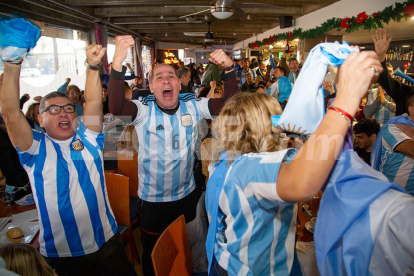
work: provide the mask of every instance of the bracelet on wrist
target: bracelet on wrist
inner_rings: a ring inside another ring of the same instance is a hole
[[[338,113],[348,121],[349,125],[351,125],[353,121],[353,117],[348,113],[344,111],[343,110],[333,106],[329,106],[328,109],[328,110],[332,110]]]
[[[225,68],[225,71],[230,71],[235,69],[235,63],[233,62],[231,66]]]
[[[17,60],[5,61],[3,62],[10,64],[17,65],[21,65],[23,61],[23,59],[21,58]]]

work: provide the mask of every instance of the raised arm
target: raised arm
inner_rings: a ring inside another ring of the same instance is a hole
[[[232,70],[223,70],[221,78],[224,80],[224,89],[223,87],[224,93],[222,98],[210,99],[209,102],[209,109],[211,115],[218,115],[225,103],[229,98],[238,92],[238,87],[236,75],[235,70],[231,69]],[[225,68],[231,67],[233,63],[229,56],[222,50],[218,49],[211,53],[209,60],[215,64],[219,64]]]
[[[126,59],[128,53],[128,49],[134,44],[134,39],[129,34],[124,36],[116,36],[116,47],[114,56],[112,66],[111,74],[109,79],[108,86],[109,109],[111,113],[115,115],[119,115],[132,116],[132,120],[134,120],[136,116],[137,112],[137,106],[133,103],[125,99],[124,81],[126,69],[121,63]]]
[[[86,80],[84,98],[85,96],[85,104],[83,114],[83,122],[86,127],[91,130],[97,132],[102,132],[103,123],[102,102],[102,89],[99,72],[98,70],[93,70],[88,68],[86,71]],[[99,63],[100,63],[102,58],[105,53],[106,49],[99,45],[92,44],[88,46],[86,50],[87,62],[90,66],[98,67]]]
[[[11,64],[5,61],[4,66],[4,72],[0,78],[0,102],[1,112],[11,141],[16,148],[21,152],[28,150],[31,146],[33,142],[32,130],[24,115],[20,110],[19,89],[19,83],[21,64]]]
[[[390,41],[391,43],[392,38],[387,39],[387,34],[385,29],[381,29],[376,30],[375,36],[372,36],[373,41],[375,46],[375,51],[377,54],[379,59],[382,64],[383,68],[386,69],[386,53],[389,47]],[[378,82],[382,88],[386,91],[389,96],[395,100],[395,96],[396,97],[401,88],[401,84],[397,81],[392,78],[388,72],[388,70],[385,70],[379,75]]]
[[[276,187],[277,192],[282,200],[290,202],[297,202],[309,200],[317,194],[326,181],[335,163],[341,152],[345,135],[349,126],[349,121],[336,111],[329,110],[317,129],[304,145],[290,164],[282,163],[280,169]],[[333,106],[343,110],[353,116],[356,114],[360,102],[362,98],[367,91],[373,77],[381,72],[382,68],[377,56],[374,52],[365,52],[359,53],[353,52],[348,57],[339,70],[339,81],[337,84],[337,96],[333,104]]]

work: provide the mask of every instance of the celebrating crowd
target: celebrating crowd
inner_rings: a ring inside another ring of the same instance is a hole
[[[172,222],[184,214],[189,236],[204,232],[199,242],[190,242],[195,271],[215,275],[414,275],[414,219],[414,92],[412,86],[397,81],[386,62],[386,52],[390,43],[385,30],[379,29],[373,38],[375,51],[364,51],[351,47],[338,69],[331,66],[320,73],[289,55],[287,46],[280,60],[274,60],[271,52],[268,67],[264,60],[232,60],[222,49],[211,52],[207,69],[195,64],[172,66],[156,61],[146,78],[132,76],[132,86],[125,82],[126,68],[123,64],[134,41],[132,36],[118,36],[109,75],[99,76],[99,68],[106,49],[99,45],[89,45],[86,50],[86,83],[83,91],[68,79],[58,90],[36,100],[25,115],[21,111],[23,99],[19,99],[19,77],[22,59],[5,63],[5,70],[0,79],[0,146],[5,157],[0,158],[0,168],[9,186],[21,192],[15,203],[35,203],[38,211],[40,252],[27,250],[18,254],[17,244],[0,247],[0,256],[5,260],[7,268],[21,275],[91,275],[91,270],[100,275],[136,275],[133,265],[128,260],[108,197],[105,181],[106,165],[103,160],[105,137],[104,116],[130,118],[116,150],[138,156],[138,209],[143,249],[142,265],[143,275],[155,275],[151,254],[158,239]],[[324,115],[311,133],[283,129],[274,120],[295,109],[296,113],[306,114],[320,106]],[[313,74],[323,76],[317,85],[324,98],[324,105],[310,99],[304,109],[298,104],[307,92],[301,78],[312,78]],[[307,209],[321,195],[319,215]],[[15,263],[13,255],[28,254],[27,258]],[[28,259],[39,264],[28,272]],[[300,217],[310,217],[305,223]]]

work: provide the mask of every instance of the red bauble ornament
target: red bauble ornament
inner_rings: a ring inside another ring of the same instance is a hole
[[[374,12],[373,17],[375,17],[379,16],[379,13],[375,13]]]

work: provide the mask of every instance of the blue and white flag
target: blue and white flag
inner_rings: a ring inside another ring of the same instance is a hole
[[[360,159],[353,150],[349,149],[343,152],[340,159],[335,166],[330,176],[320,204],[314,235],[317,261],[320,275],[324,276],[333,275],[337,276],[348,275],[356,276],[363,275],[405,275],[410,272],[410,266],[414,267],[414,244],[412,238],[414,234],[414,222],[412,215],[414,208],[414,197],[406,194],[403,188],[397,184],[388,182],[387,178],[381,173],[373,169]]]
[[[314,235],[317,261],[320,275],[324,276],[397,275],[414,275],[414,221],[412,217],[414,210],[414,197],[410,196],[397,184],[388,182],[387,178],[381,173],[373,169],[359,158],[353,150],[351,140],[352,132],[350,128],[347,133],[343,152],[334,167],[328,179],[320,205]],[[336,43],[323,43],[313,49],[306,62],[297,81],[285,110],[282,116],[272,116],[272,124],[281,126],[289,131],[300,133],[313,133],[318,127],[324,116],[323,103],[323,93],[321,87],[327,64],[338,66],[343,63],[348,54],[356,49]],[[378,162],[374,156],[374,162]]]
[[[22,18],[12,18],[14,19],[0,21],[0,58],[4,61],[10,61],[18,59],[23,56],[31,49],[35,47],[37,42],[40,37],[40,31],[38,27],[29,22]]]
[[[296,81],[288,102],[284,111],[278,122],[278,124],[283,130],[300,134],[311,134],[316,130],[322,120],[325,113],[324,108],[324,96],[322,84],[325,77],[328,65],[337,66],[341,65],[352,51],[358,51],[358,48],[352,48],[347,44],[341,44],[337,43],[322,43],[314,47],[308,56],[299,76]]]

